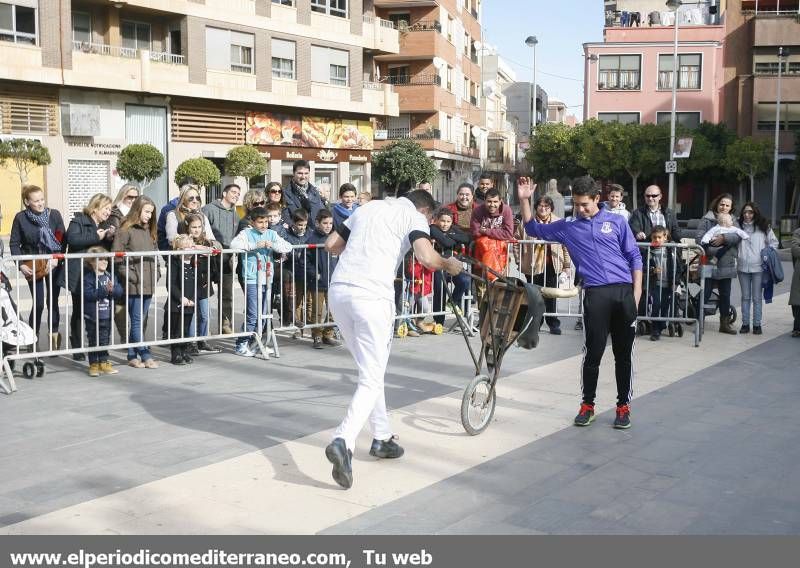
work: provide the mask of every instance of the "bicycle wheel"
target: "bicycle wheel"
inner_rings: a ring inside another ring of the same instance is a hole
[[[461,421],[466,432],[471,435],[481,434],[488,426],[494,414],[496,403],[496,397],[494,391],[490,394],[491,381],[485,374],[474,377],[465,390],[462,398],[461,411]]]

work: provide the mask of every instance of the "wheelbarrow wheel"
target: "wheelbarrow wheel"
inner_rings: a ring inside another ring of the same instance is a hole
[[[485,374],[474,377],[465,390],[462,398],[461,411],[461,421],[466,432],[473,436],[482,433],[488,426],[493,417],[496,404],[495,392],[491,390],[491,381]]]
[[[433,328],[433,329],[432,333],[436,335],[442,335],[444,331],[444,326],[440,323],[436,323]]]

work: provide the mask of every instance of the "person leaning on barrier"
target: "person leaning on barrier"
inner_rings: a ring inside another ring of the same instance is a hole
[[[124,259],[118,264],[120,279],[127,298],[127,311],[130,325],[128,343],[139,343],[144,341],[146,329],[147,317],[157,281],[160,277],[160,267],[157,256],[157,233],[154,202],[149,197],[142,195],[134,202],[115,235],[112,251],[129,253],[133,252],[148,253],[142,256],[131,257]],[[158,364],[153,358],[148,345],[129,348],[127,355],[128,364],[135,368],[158,368]]]
[[[485,194],[485,202],[474,209],[470,224],[470,230],[474,243],[474,257],[485,265],[500,273],[505,271],[508,261],[508,241],[512,241],[514,228],[513,217],[513,212],[510,206],[502,202],[499,191],[491,187]],[[479,306],[482,300],[486,284],[478,283],[476,286]],[[494,281],[494,276],[488,273],[487,278]]]
[[[677,314],[672,313],[673,299],[673,294],[683,270],[681,256],[674,247],[663,246],[669,242],[669,233],[666,227],[656,225],[652,230],[650,236],[651,245],[647,259],[647,289],[649,298],[644,300],[645,305],[648,299],[651,306],[650,317],[673,317]],[[668,327],[665,321],[651,321],[650,341],[659,341],[662,332]]]
[[[681,234],[675,213],[669,208],[661,206],[662,192],[658,185],[649,185],[644,192],[645,204],[631,213],[628,223],[637,241],[647,241],[654,226],[658,225],[666,227],[669,232],[671,240],[677,243],[681,242]]]
[[[303,328],[308,308],[307,304],[310,299],[306,293],[307,289],[305,266],[306,249],[293,249],[290,254],[283,262],[283,268],[289,272],[288,284],[290,289],[284,289],[284,317],[293,317],[295,326],[301,329],[296,334],[303,337]],[[300,208],[292,211],[292,222],[283,238],[292,245],[305,245],[310,235],[308,228],[309,222],[309,216],[305,209]]]
[[[108,196],[102,193],[94,194],[82,212],[76,212],[67,229],[66,238],[67,247],[65,251],[69,254],[81,254],[91,247],[99,246],[106,250],[110,250],[116,230],[114,226],[107,223],[111,210],[112,201]],[[83,345],[81,325],[83,310],[82,302],[83,280],[81,268],[83,261],[78,258],[67,259],[67,285],[72,297],[72,311],[70,315],[69,330],[69,340],[71,349],[79,349]],[[72,359],[78,361],[83,361],[86,356],[82,353],[74,353]]]
[[[106,257],[90,257],[84,259],[84,274],[81,284],[84,298],[82,314],[86,331],[87,343],[88,347],[106,346],[110,344],[111,333],[112,305],[118,302],[124,302],[124,291],[118,280],[109,270],[110,259]],[[109,359],[108,350],[88,352],[89,366],[88,373],[90,377],[97,377],[103,374],[118,374],[118,370],[114,369]],[[100,254],[108,252],[106,248],[99,246],[88,247],[85,253]]]
[[[170,339],[174,340],[186,338],[191,335],[191,322],[198,310],[198,305],[201,300],[208,297],[208,283],[201,281],[198,277],[198,267],[193,254],[170,255],[169,286],[169,295],[167,303],[170,308]],[[179,342],[170,344],[172,365],[192,364],[193,359],[188,348],[189,344],[185,342]],[[194,240],[188,234],[180,234],[173,239],[173,246],[175,251],[191,252],[194,246]]]
[[[236,208],[241,191],[240,187],[235,184],[229,184],[223,188],[222,197],[202,207],[201,211],[205,216],[213,232],[213,236],[223,249],[229,249],[232,240],[238,232],[240,218]],[[226,255],[221,260],[220,288],[222,315],[222,329],[231,329],[232,309],[232,288],[234,271],[235,255]]]
[[[445,258],[449,258],[455,253],[463,253],[471,241],[469,234],[454,224],[453,212],[448,207],[441,207],[436,214],[433,222],[430,226],[430,232],[434,242],[434,249]],[[443,275],[443,271],[434,271],[434,285],[433,312],[444,312],[444,302],[445,292],[443,287],[452,282],[453,286],[452,298],[456,309],[461,309],[464,295],[471,285],[471,278],[465,271],[455,276]],[[445,320],[445,314],[434,315],[434,322],[443,324]]]
[[[436,253],[430,241],[429,228],[434,205],[433,197],[425,191],[415,190],[398,199],[373,201],[358,209],[341,227],[331,234],[326,242],[326,251],[340,256],[329,289],[329,300],[333,316],[344,340],[358,367],[358,386],[345,415],[325,451],[327,459],[333,464],[332,475],[335,481],[346,490],[353,484],[352,457],[356,439],[365,422],[369,420],[373,438],[370,455],[380,458],[399,458],[405,452],[396,442],[387,416],[384,389],[384,376],[389,356],[394,315],[394,279],[397,267],[407,252],[413,248],[416,257],[428,268],[434,270],[444,269],[453,276],[462,272],[462,263],[454,258],[445,259]]]
[[[464,182],[459,185],[457,190],[456,199],[453,203],[448,204],[446,207],[452,211],[454,224],[468,233],[470,232],[470,224],[473,212],[477,205],[474,200],[474,188],[471,183]]]
[[[559,288],[559,278],[567,277],[571,268],[571,261],[567,249],[561,245],[540,245],[520,244],[514,246],[515,255],[521,272],[525,275],[527,282],[551,288]],[[553,213],[553,203],[549,195],[545,194],[535,200],[533,220],[537,223],[549,224],[561,220],[558,216]],[[548,316],[544,318],[552,335],[561,335],[560,320],[554,316]],[[521,223],[516,229],[515,236],[518,240],[525,240],[529,238],[525,230],[524,224]],[[544,298],[546,312],[556,312],[556,298]]]
[[[124,218],[128,213],[134,201],[138,198],[141,193],[137,185],[128,183],[122,186],[118,192],[112,204],[111,213],[107,221],[109,227],[113,226],[115,232],[118,231]],[[120,337],[125,338],[127,333],[126,326],[126,306],[124,302],[114,302],[114,323]]]
[[[308,284],[309,308],[307,315],[307,319],[310,323],[318,325],[328,323],[330,319],[330,310],[328,304],[328,289],[331,275],[339,259],[324,249],[324,245],[334,226],[334,218],[329,210],[321,210],[317,215],[314,224],[314,229],[310,232],[307,244],[317,246],[306,250],[305,268],[306,272],[305,280]],[[311,331],[313,342],[312,346],[317,349],[322,349],[323,345],[336,346],[341,345],[335,338],[333,326],[329,325],[323,327],[314,327]]]
[[[22,189],[22,201],[26,208],[15,215],[12,225],[9,243],[10,253],[15,256],[62,253],[65,242],[65,226],[59,210],[47,208],[44,191],[40,187],[33,185],[24,185]],[[50,325],[49,345],[51,349],[60,349],[61,337],[59,333],[60,313],[58,302],[60,291],[64,284],[63,262],[55,260],[20,261],[19,270],[26,279],[33,298],[33,304],[28,323],[35,329],[38,338],[43,310],[47,307],[49,315]]]
[[[186,351],[190,356],[205,352],[217,352],[201,338],[208,336],[210,316],[209,307],[209,300],[214,294],[213,283],[221,281],[220,255],[210,256],[214,249],[219,249],[223,246],[217,241],[209,238],[204,231],[204,220],[202,215],[194,213],[187,215],[184,225],[185,232],[191,239],[191,249],[197,253],[192,259],[193,263],[196,268],[196,278],[198,285],[198,290],[193,318],[195,322],[190,322],[189,334],[200,338],[196,344],[192,343],[186,346]],[[170,309],[168,300],[165,312]]]
[[[595,418],[594,408],[600,365],[610,331],[614,356],[617,391],[617,406],[614,427],[620,429],[629,428],[633,373],[632,355],[638,304],[642,291],[642,258],[628,224],[619,216],[608,213],[599,203],[599,190],[591,176],[582,176],[573,182],[574,221],[561,220],[550,224],[535,223],[530,203],[535,187],[527,177],[518,180],[518,194],[526,233],[534,238],[560,242],[566,246],[583,282],[584,290],[583,316],[585,342],[582,369],[582,401],[579,412],[574,421],[576,426],[588,426]]]

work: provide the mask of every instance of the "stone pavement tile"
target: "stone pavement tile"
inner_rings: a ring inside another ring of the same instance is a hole
[[[658,495],[658,491],[639,488],[639,487],[626,487],[626,491],[604,504],[597,507],[591,512],[588,519],[584,519],[580,522],[586,526],[593,523],[596,524],[614,524],[632,512],[641,507],[643,503],[647,502],[653,499]]]
[[[562,534],[573,523],[591,513],[594,507],[589,505],[565,501],[549,497],[540,500],[530,506],[521,508],[506,518],[506,522],[520,527],[548,533],[555,533]]]
[[[632,534],[642,531],[648,534],[658,534],[669,535],[680,534],[698,518],[703,510],[699,507],[688,504],[680,504],[658,499],[645,502],[618,522],[628,527]]]
[[[439,530],[438,534],[505,534],[505,530],[512,527],[512,531],[506,534],[538,534],[528,529],[507,523],[506,519],[519,509],[508,502],[497,503],[492,501],[487,491],[487,497],[481,507],[468,514],[464,515],[457,521]]]

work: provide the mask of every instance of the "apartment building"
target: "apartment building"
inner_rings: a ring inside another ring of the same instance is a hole
[[[779,215],[790,212],[793,187],[789,174],[792,162],[796,160],[794,136],[800,128],[800,0],[734,0],[728,2],[725,24],[726,28],[725,69],[725,104],[724,121],[741,136],[755,136],[774,140],[776,125],[776,110],[779,88],[778,71],[780,65],[780,117],[778,125],[778,145],[779,155],[777,209]],[[756,182],[756,198],[763,210],[770,211],[772,202],[772,176]],[[788,54],[779,59],[778,47],[783,47]]]
[[[548,94],[537,82],[535,98],[533,92],[533,86],[531,82],[516,82],[505,87],[503,91],[507,98],[508,111],[507,112],[508,118],[515,130],[517,143],[518,168],[523,172],[530,173],[531,169],[525,158],[525,154],[530,146],[531,134],[535,125],[546,123],[548,103]]]
[[[38,137],[49,148],[53,161],[40,176],[48,193],[48,204],[70,213],[79,209],[94,192],[114,193],[122,182],[115,170],[116,157],[125,144],[147,142],[161,149],[168,162],[163,176],[146,191],[162,204],[175,189],[170,181],[178,164],[189,157],[205,156],[221,166],[226,152],[235,145],[253,144],[270,160],[267,176],[251,183],[286,179],[296,158],[310,159],[315,183],[336,187],[347,180],[367,189],[370,185],[374,125],[399,112],[399,99],[392,84],[378,82],[375,57],[399,52],[399,33],[394,23],[379,18],[372,0],[4,0],[0,4],[0,108],[3,136]],[[8,197],[5,213],[19,207],[18,198]],[[3,185],[3,198],[19,193]]]
[[[382,134],[386,141],[375,143],[379,147],[394,140],[408,138],[418,141],[436,162],[439,174],[433,182],[435,197],[444,202],[453,199],[458,182],[474,179],[481,168],[481,152],[485,158],[486,146],[480,64],[481,46],[480,0],[374,0],[374,6],[382,18],[395,24],[399,32],[400,49],[398,54],[384,53],[375,55],[374,59],[382,81],[394,87],[400,98],[400,116],[387,118]]]
[[[516,136],[514,125],[509,121],[507,97],[502,90],[516,81],[516,75],[512,68],[500,56],[494,48],[488,48],[488,53],[482,57],[482,74],[484,90],[485,123],[488,134],[487,153],[484,170],[493,176],[497,188],[506,193],[511,189],[511,174],[515,172],[517,167]]]

